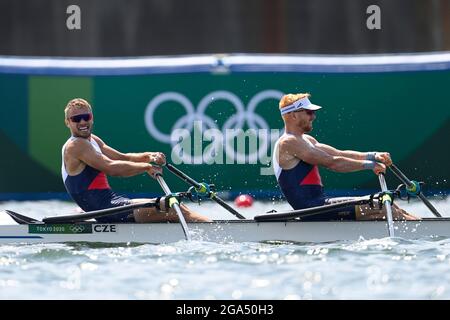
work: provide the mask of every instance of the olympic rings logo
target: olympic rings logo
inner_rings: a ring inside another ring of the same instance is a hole
[[[206,114],[206,111],[211,104],[219,100],[223,100],[231,104],[235,110],[234,114],[227,119],[221,128],[221,132],[226,132],[227,129],[238,129],[243,130],[245,123],[248,128],[256,130],[263,129],[270,130],[269,126],[263,117],[256,113],[255,110],[262,101],[269,99],[279,100],[283,96],[283,92],[276,90],[265,90],[258,93],[251,98],[246,108],[240,98],[233,93],[223,90],[219,90],[210,93],[203,97],[196,108],[186,96],[180,93],[172,91],[162,93],[153,98],[148,104],[145,111],[145,122],[146,128],[152,137],[162,143],[171,144],[173,147],[177,142],[171,139],[171,135],[160,131],[154,119],[154,115],[159,106],[165,102],[174,101],[183,107],[186,114],[178,119],[172,127],[171,132],[177,129],[185,129],[185,132],[193,132],[194,124],[199,122],[204,125],[200,129],[203,134],[206,129],[219,129],[215,120]],[[268,138],[260,136],[260,146],[257,151],[247,155],[250,161],[254,160],[260,153],[266,152],[268,144]],[[246,155],[236,154],[234,148],[225,142],[225,146],[227,154],[235,154],[238,160],[245,159]],[[234,138],[236,135],[227,138],[227,139]]]
[[[82,225],[72,225],[70,228],[71,232],[74,233],[82,233],[85,229],[86,228]]]

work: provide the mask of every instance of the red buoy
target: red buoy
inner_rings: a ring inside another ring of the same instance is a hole
[[[236,198],[234,201],[235,205],[238,207],[248,207],[252,206],[254,200],[253,199],[250,195],[245,194],[237,197]]]

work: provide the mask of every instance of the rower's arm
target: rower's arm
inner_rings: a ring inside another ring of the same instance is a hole
[[[317,148],[328,153],[329,154],[333,156],[339,156],[353,159],[358,160],[366,160],[367,158],[367,152],[361,152],[350,150],[340,150],[326,144],[320,143],[314,138],[308,135],[304,136]]]
[[[102,151],[102,153],[112,160],[118,160],[136,162],[151,162],[151,154],[150,152],[138,153],[122,153],[106,144],[103,140],[98,137],[99,136],[92,135],[92,136],[99,145],[99,146]]]
[[[310,164],[323,166],[333,171],[340,172],[350,172],[368,169],[366,160],[359,160],[331,154],[302,139],[298,139],[295,137],[288,137],[280,143],[280,152],[285,152],[293,156]]]
[[[325,144],[319,143],[315,147],[318,148],[330,154],[335,156],[339,156],[356,160],[366,160],[367,156],[367,153],[350,150],[339,150],[331,146]]]
[[[113,160],[104,154],[98,153],[88,141],[84,139],[76,139],[66,147],[66,157],[73,157],[98,170],[110,176],[129,177],[147,172],[152,169],[152,165],[140,162],[140,163],[121,160]]]

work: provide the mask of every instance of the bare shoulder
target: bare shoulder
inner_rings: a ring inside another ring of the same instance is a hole
[[[93,134],[91,134],[91,136],[97,143],[101,147],[105,144],[103,140],[99,137]]]
[[[279,143],[281,147],[296,147],[301,146],[306,144],[306,141],[300,137],[293,135],[287,135],[281,138]]]
[[[282,164],[281,159],[288,161],[284,163],[284,168],[290,168],[292,163],[290,162],[295,158],[302,159],[305,153],[308,153],[311,148],[311,143],[302,136],[286,135],[280,142],[279,152],[280,156],[280,164]]]
[[[75,156],[85,151],[86,150],[90,150],[88,149],[93,147],[92,146],[89,142],[88,140],[82,138],[78,138],[72,140],[68,142],[65,148],[65,153],[66,155]]]
[[[318,141],[313,137],[309,135],[305,134],[303,136],[309,141],[313,144],[314,144],[314,145],[318,143]]]
[[[299,139],[294,135],[288,134],[290,135],[285,135],[281,137],[279,143],[282,144],[287,144],[294,143],[298,142]]]

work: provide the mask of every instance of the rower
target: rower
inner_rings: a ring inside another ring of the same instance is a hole
[[[308,133],[312,131],[316,113],[322,107],[311,103],[309,93],[285,94],[279,102],[279,109],[285,125],[284,133],[277,141],[274,148],[273,161],[273,166],[277,180],[282,192],[291,206],[295,209],[302,209],[336,203],[354,199],[354,197],[329,198],[325,194],[319,170],[320,165],[333,171],[346,173],[363,170],[372,170],[375,174],[384,173],[387,167],[393,163],[388,152],[361,152],[348,150],[342,151],[328,145],[319,142]],[[385,211],[360,205],[352,205],[321,214],[307,217],[301,220],[354,220],[381,219],[385,218]],[[393,209],[394,219],[402,219],[413,220],[418,219],[404,211],[394,204]]]
[[[77,98],[69,101],[65,109],[65,123],[72,134],[62,148],[62,175],[65,187],[72,198],[84,211],[93,211],[139,203],[150,202],[155,199],[130,199],[113,191],[108,183],[107,175],[123,177],[129,177],[144,173],[148,173],[153,178],[163,173],[159,165],[165,164],[166,160],[164,154],[159,152],[127,153],[122,153],[109,146],[101,139],[92,133],[93,125],[93,115],[91,106],[86,100]],[[173,208],[165,208],[145,207],[113,215],[96,218],[101,223],[130,222],[178,221],[179,217]],[[208,218],[196,213],[182,204],[180,209],[187,221],[211,221]]]

